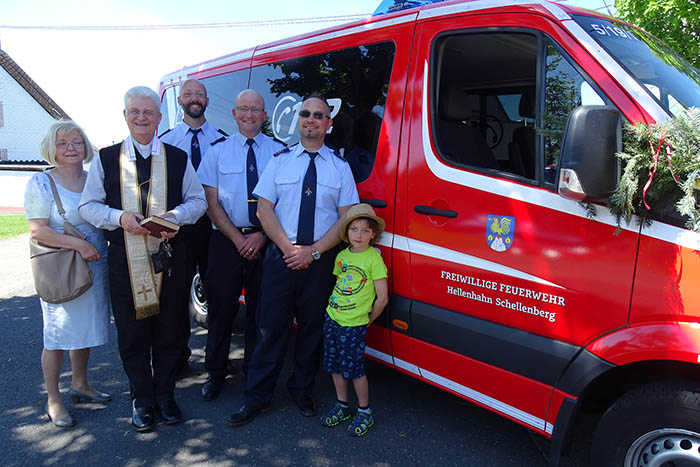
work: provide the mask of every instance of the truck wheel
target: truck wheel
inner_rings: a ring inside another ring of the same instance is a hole
[[[663,467],[700,466],[700,384],[689,382],[666,382],[651,384],[637,388],[621,396],[603,415],[593,436],[592,457],[592,465],[604,467]]]
[[[192,281],[189,300],[189,310],[190,314],[196,323],[203,328],[207,329],[208,325],[208,309],[206,297],[199,273],[196,273]]]

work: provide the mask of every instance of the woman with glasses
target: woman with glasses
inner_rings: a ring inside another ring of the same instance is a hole
[[[106,344],[108,337],[110,308],[106,257],[107,245],[101,231],[83,220],[78,213],[78,205],[87,175],[83,168],[83,163],[92,160],[93,148],[83,130],[72,121],[59,121],[50,126],[41,144],[40,155],[55,168],[34,175],[27,184],[24,205],[32,238],[44,245],[74,249],[88,262],[93,273],[93,285],[85,293],[70,301],[59,304],[51,304],[40,299],[43,315],[43,337],[44,347],[41,360],[48,398],[45,408],[46,414],[54,425],[64,428],[74,426],[74,421],[64,404],[58,383],[65,350],[69,350],[72,369],[72,384],[68,393],[73,402],[109,402],[111,397],[92,388],[87,382],[87,365],[91,347]],[[49,177],[54,181],[65,212],[65,219],[86,236],[85,240],[63,234],[64,218],[59,213],[52,192]]]

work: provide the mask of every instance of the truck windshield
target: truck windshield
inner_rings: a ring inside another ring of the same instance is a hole
[[[581,15],[573,15],[573,19],[623,67],[646,88],[649,93],[656,99],[669,114],[676,115],[686,107],[700,107],[700,73],[684,59],[659,40],[633,27],[604,18]]]

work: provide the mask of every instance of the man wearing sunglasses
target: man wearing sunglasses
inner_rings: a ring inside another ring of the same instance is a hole
[[[198,171],[199,178],[204,187],[209,206],[207,212],[214,225],[210,243],[209,268],[204,278],[208,302],[208,330],[205,354],[205,367],[209,375],[202,389],[202,396],[205,401],[210,401],[218,397],[225,380],[230,346],[232,326],[238,310],[238,301],[242,288],[245,288],[247,320],[243,372],[247,373],[248,363],[252,354],[256,336],[255,314],[260,281],[261,259],[265,249],[266,240],[256,214],[257,198],[252,194],[259,177],[274,154],[285,148],[284,144],[262,133],[261,128],[267,117],[262,96],[254,90],[246,89],[238,94],[234,102],[233,117],[237,124],[238,132],[228,138],[220,138],[212,144]]]
[[[238,409],[227,420],[228,426],[237,427],[249,422],[258,414],[269,409],[274,389],[286,352],[292,321],[296,317],[298,328],[295,347],[293,372],[286,386],[304,416],[314,416],[318,410],[312,394],[315,376],[319,367],[324,312],[334,281],[332,273],[336,245],[340,242],[338,227],[350,206],[360,201],[349,164],[324,144],[326,134],[332,125],[329,106],[322,98],[312,97],[304,101],[298,115],[300,143],[275,155],[266,168],[254,192],[258,197],[257,214],[266,233],[273,243],[268,246],[263,259],[260,300],[258,306],[258,335],[249,367],[243,401]]]

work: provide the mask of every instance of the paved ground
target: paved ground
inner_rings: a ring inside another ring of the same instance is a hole
[[[321,466],[352,465],[396,466],[412,465],[511,466],[545,466],[546,462],[536,446],[527,430],[500,417],[407,376],[370,361],[368,366],[373,408],[377,418],[376,426],[362,439],[349,438],[342,427],[328,429],[319,425],[317,418],[303,418],[287,395],[283,384],[278,385],[272,411],[237,429],[229,429],[223,421],[233,410],[242,392],[241,377],[230,378],[221,397],[210,403],[201,401],[200,386],[205,380],[202,364],[205,330],[195,329],[190,343],[193,353],[191,375],[178,383],[176,395],[187,421],[177,426],[158,426],[152,433],[138,434],[130,425],[130,403],[127,383],[116,349],[116,335],[112,324],[111,343],[93,350],[90,362],[90,378],[96,388],[113,394],[114,401],[105,405],[74,405],[66,398],[67,406],[78,423],[73,429],[61,430],[48,423],[42,409],[45,399],[40,366],[42,344],[40,304],[34,293],[28,259],[28,237],[24,236],[0,241],[0,322],[4,330],[0,335],[0,345],[6,352],[0,360],[0,373],[3,377],[0,395],[0,449],[3,466],[38,465],[90,465],[139,466],[143,465],[284,466],[302,465]],[[332,383],[326,375],[318,375],[316,395],[326,409],[333,399]],[[60,385],[65,392],[70,386],[70,364],[67,358]],[[232,357],[241,358],[242,337],[236,334]],[[586,465],[566,459],[565,466]],[[290,371],[286,367],[281,380],[285,380]]]

